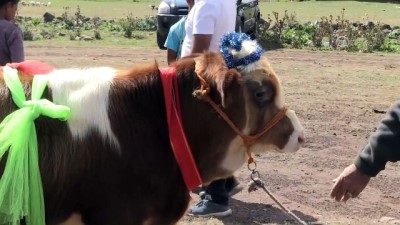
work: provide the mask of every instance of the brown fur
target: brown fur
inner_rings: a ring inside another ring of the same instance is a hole
[[[83,222],[88,225],[108,225],[112,224],[125,225],[154,224],[160,225],[175,224],[184,214],[191,197],[183,181],[170,145],[165,110],[163,92],[159,71],[156,63],[118,72],[110,92],[109,116],[112,129],[120,144],[120,151],[116,151],[111,143],[104,140],[95,130],[91,130],[84,140],[78,141],[73,139],[66,122],[40,117],[35,121],[38,137],[40,165],[45,196],[46,214],[47,225],[57,224],[67,219],[73,212],[81,213]],[[225,156],[230,141],[237,136],[232,130],[207,103],[193,97],[192,92],[201,86],[194,71],[196,66],[194,56],[183,59],[175,64],[179,83],[184,128],[198,168],[204,182],[209,182],[218,177],[229,175],[218,166]],[[244,92],[249,90],[242,84],[241,74],[234,69],[228,70],[221,56],[214,53],[207,53],[200,56],[197,68],[211,86],[210,96],[218,104],[224,105],[224,109],[235,124],[241,129],[245,126],[245,101],[254,101],[245,98]],[[16,109],[4,84],[0,82],[0,120]],[[263,125],[266,121],[264,115],[260,115],[254,120]],[[277,132],[273,137],[279,142],[284,142],[284,138],[278,137],[282,133]],[[261,109],[260,112],[277,111],[269,104],[273,109]],[[51,90],[47,90],[45,96],[51,100]],[[282,128],[288,122],[286,117],[285,124],[277,126]],[[25,89],[29,93],[30,85]]]

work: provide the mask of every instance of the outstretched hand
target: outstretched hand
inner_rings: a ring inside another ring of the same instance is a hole
[[[337,201],[341,201],[346,202],[348,199],[357,197],[364,189],[370,181],[370,177],[362,172],[353,164],[349,165],[351,166],[346,167],[340,175],[334,181],[335,183],[332,189],[330,194],[331,198],[333,198]]]

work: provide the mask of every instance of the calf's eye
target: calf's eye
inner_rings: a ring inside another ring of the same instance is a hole
[[[270,102],[273,98],[274,93],[273,88],[268,85],[262,85],[261,87],[257,88],[254,93],[254,98],[257,103],[258,104],[262,104]]]

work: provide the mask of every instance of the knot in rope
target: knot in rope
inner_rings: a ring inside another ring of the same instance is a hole
[[[193,91],[192,95],[200,100],[202,100],[204,96],[208,95],[209,90],[205,90],[201,88],[201,89]]]
[[[200,88],[200,89],[193,91],[192,95],[197,98],[201,100],[205,98],[207,95],[207,98],[210,91],[210,88],[204,77],[200,74],[202,73],[198,71],[196,71],[196,74],[200,82],[201,87]]]
[[[39,101],[29,100],[30,101],[26,101],[23,103],[24,107],[26,107],[30,108],[31,116],[32,120],[34,120],[40,116],[42,110],[41,109],[40,99]]]

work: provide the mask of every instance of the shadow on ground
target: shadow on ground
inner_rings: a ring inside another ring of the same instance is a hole
[[[233,211],[232,216],[225,218],[220,219],[222,223],[228,225],[239,224],[254,225],[271,223],[274,224],[296,224],[297,222],[289,215],[278,207],[273,206],[269,204],[255,203],[244,202],[236,199],[231,199],[230,205]],[[295,210],[292,210],[293,213],[305,222],[314,224],[318,220],[311,216]]]

